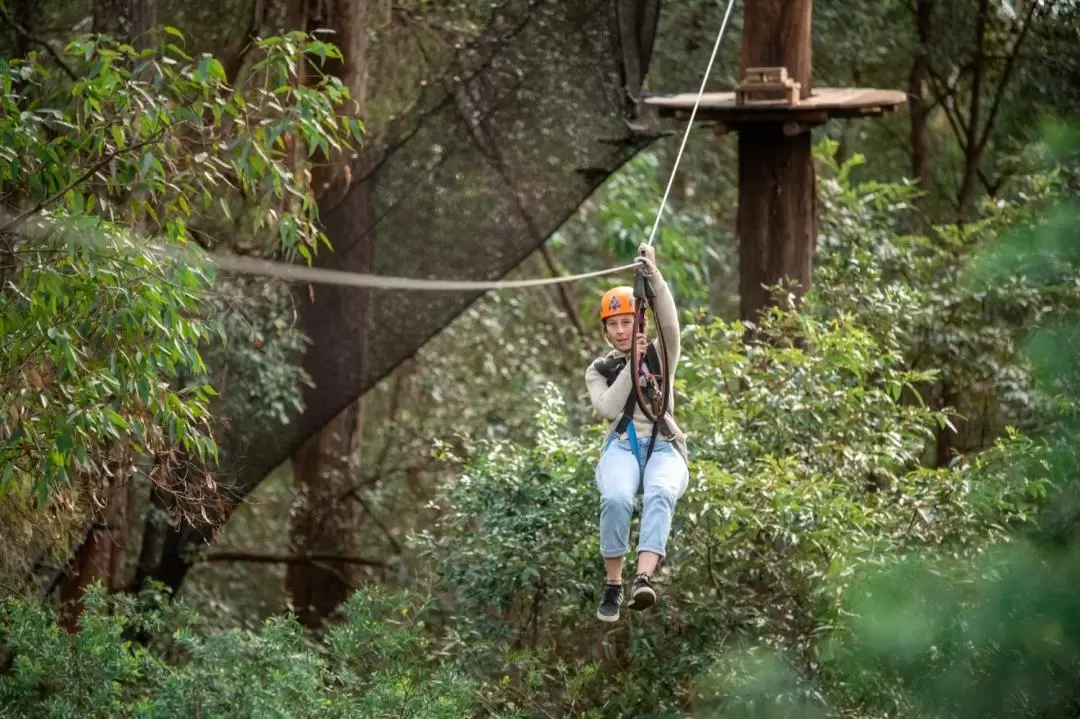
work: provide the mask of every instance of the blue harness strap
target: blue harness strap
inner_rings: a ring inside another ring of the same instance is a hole
[[[628,442],[633,453],[639,465],[643,469],[643,463],[640,449],[640,445],[634,424],[630,422],[626,430]]]

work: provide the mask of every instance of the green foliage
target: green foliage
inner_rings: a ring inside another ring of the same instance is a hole
[[[78,634],[66,634],[56,625],[54,616],[39,604],[8,600],[0,609],[0,636],[14,656],[11,672],[0,678],[0,716],[33,717],[403,717],[456,719],[469,714],[476,704],[474,684],[448,667],[432,667],[424,658],[421,628],[417,623],[417,607],[407,600],[387,597],[376,591],[356,594],[343,609],[344,622],[330,631],[322,649],[311,646],[299,625],[289,617],[267,620],[257,631],[202,632],[199,618],[180,605],[157,607],[124,595],[105,596],[95,588],[88,595]],[[170,634],[172,638],[159,650],[124,641],[129,631]]]
[[[850,171],[864,161],[858,154],[840,164],[835,160],[836,144],[827,140],[818,147],[817,160],[823,172],[820,248],[815,266],[814,291],[808,299],[808,310],[826,316],[846,312],[908,357],[914,369],[934,368],[937,380],[919,386],[934,406],[951,406],[966,419],[967,433],[956,438],[958,447],[980,450],[1009,425],[1026,427],[1040,420],[1039,405],[1044,401],[1031,382],[1029,367],[1019,348],[1029,329],[1080,308],[1080,286],[1061,259],[1046,263],[1044,253],[1016,249],[1025,259],[1010,270],[987,275],[979,270],[979,249],[1008,237],[1026,237],[1049,220],[1048,210],[1061,192],[1056,172],[1016,181],[1023,189],[1015,199],[986,205],[983,219],[964,225],[929,226],[927,234],[913,234],[906,229],[914,224],[916,191],[909,183],[852,182]]]
[[[919,470],[917,458],[944,415],[901,398],[926,374],[907,370],[899,353],[847,315],[827,321],[779,309],[762,322],[757,339],[744,345],[742,325],[719,322],[687,329],[685,363],[679,374],[680,417],[691,433],[693,483],[680,505],[666,566],[660,576],[663,604],[651,619],[630,619],[629,630],[600,633],[593,618],[601,577],[595,527],[597,508],[592,476],[599,449],[599,430],[584,437],[559,427],[564,413],[553,394],[540,401],[536,444],[525,446],[498,441],[477,447],[465,472],[436,500],[442,511],[435,527],[416,536],[419,549],[437,571],[446,614],[440,656],[468,657],[466,665],[501,684],[488,684],[488,703],[561,716],[678,716],[696,698],[742,707],[737,671],[722,669],[720,687],[706,678],[716,662],[728,667],[740,646],[766,646],[789,653],[797,673],[822,671],[819,638],[832,631],[842,614],[848,584],[861,566],[877,566],[919,550],[975,557],[992,537],[1029,521],[1045,490],[1037,483],[989,482],[997,465],[990,461],[939,471]]]
[[[663,191],[667,168],[662,167],[657,154],[645,150],[608,179],[593,198],[586,202],[579,216],[556,234],[550,243],[555,247],[573,247],[574,266],[596,264],[598,256],[607,266],[630,261],[636,254],[638,246],[647,239],[655,221]],[[723,287],[717,278],[728,279],[724,271],[736,259],[715,240],[719,224],[714,216],[693,204],[682,208],[673,196],[668,203],[654,239],[655,246],[662,249],[665,276],[679,305],[693,312],[700,307],[708,307],[713,293]],[[587,293],[579,309],[583,317],[594,318],[597,314],[594,297]],[[611,282],[609,277],[589,286],[599,295]]]
[[[219,318],[217,328],[229,341],[209,344],[203,354],[207,365],[223,398],[212,406],[216,420],[230,424],[233,431],[257,430],[271,423],[287,424],[302,412],[302,387],[311,385],[312,381],[299,363],[308,342],[299,327],[292,296],[287,285],[275,281],[247,278],[218,283],[212,302],[214,310],[210,315]]]
[[[198,379],[205,369],[197,348],[207,337],[207,325],[196,318],[209,281],[206,268],[163,264],[147,251],[133,251],[122,241],[107,235],[100,221],[85,218],[73,221],[69,231],[77,236],[95,235],[103,238],[98,248],[50,237],[19,240],[9,247],[22,267],[12,282],[13,291],[0,293],[0,331],[3,335],[3,350],[0,354],[0,404],[7,408],[0,420],[0,490],[31,492],[44,499],[51,487],[84,476],[128,470],[135,454],[152,456],[176,446],[203,460],[210,460],[217,450],[207,431],[207,402],[212,390]],[[191,379],[175,387],[172,379],[182,373]]]
[[[118,222],[151,222],[171,241],[191,240],[190,223],[211,220],[233,223],[232,232],[275,236],[286,249],[307,254],[326,238],[316,225],[317,207],[294,159],[345,149],[360,138],[361,127],[356,119],[337,116],[336,110],[348,93],[334,77],[325,76],[311,87],[302,84],[297,62],[305,57],[340,57],[335,47],[297,33],[260,40],[248,85],[229,88],[220,62],[210,55],[191,58],[174,42],[180,33],[168,27],[161,50],[141,50],[101,37],[79,37],[64,48],[63,61],[76,79],[31,57],[3,63],[0,79],[5,90],[0,121],[4,165],[0,178],[4,190],[48,210],[57,201],[72,215],[101,214]],[[244,213],[245,204],[259,209]]]
[[[214,352],[209,369],[200,352],[217,336],[226,339],[240,318],[211,310],[230,301],[213,293],[210,269],[198,253],[181,252],[193,239],[212,246],[219,231],[239,244],[308,257],[326,240],[304,167],[311,157],[349,150],[362,136],[358,120],[337,114],[349,93],[329,75],[304,84],[298,67],[341,55],[333,46],[298,33],[256,41],[252,70],[244,84],[229,87],[220,62],[208,54],[190,58],[176,43],[184,40],[176,29],[165,27],[161,47],[141,50],[101,36],[74,38],[51,65],[36,55],[0,62],[0,189],[11,209],[0,226],[0,330],[4,335],[0,367],[0,492],[30,492],[42,499],[75,477],[129,476],[138,457],[161,459],[154,471],[169,471],[178,461],[175,450],[205,466],[217,456],[209,418],[211,382],[230,369],[243,380],[259,379],[248,391],[264,394],[274,421],[285,421],[298,410],[300,373],[289,365],[301,339],[283,319],[282,304],[264,320],[273,328],[272,353],[256,358]],[[146,245],[143,237],[156,237],[162,246]]]

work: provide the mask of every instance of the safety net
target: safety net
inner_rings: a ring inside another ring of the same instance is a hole
[[[497,9],[480,37],[457,53],[455,61],[426,83],[420,104],[398,123],[383,147],[367,152],[366,167],[356,168],[350,193],[322,215],[334,252],[321,252],[316,263],[327,268],[409,277],[491,280],[502,277],[538,248],[610,174],[653,139],[632,129],[643,77],[647,71],[661,0],[508,0]],[[246,443],[225,442],[225,462],[237,500],[343,409],[409,357],[480,295],[475,292],[406,292],[317,285],[297,287],[296,302],[312,346],[304,366],[317,383],[305,396],[306,410],[293,425],[242,433]]]

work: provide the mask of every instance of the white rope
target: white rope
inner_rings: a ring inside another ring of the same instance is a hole
[[[639,261],[607,269],[567,276],[523,280],[489,281],[445,280],[386,276],[320,268],[244,256],[213,253],[206,253],[207,257],[220,268],[230,272],[271,277],[294,282],[307,282],[364,288],[419,291],[478,291],[500,289],[524,288],[577,281],[633,269]]]
[[[735,0],[729,0],[728,5],[707,66],[685,132],[654,223],[648,239],[647,245],[652,245],[671,189],[689,136],[692,129],[696,114],[719,49]]]

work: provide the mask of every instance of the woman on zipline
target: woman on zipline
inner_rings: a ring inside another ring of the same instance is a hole
[[[672,385],[680,351],[680,329],[676,309],[671,293],[655,264],[655,253],[652,245],[641,244],[639,271],[656,295],[652,299],[654,316],[666,348],[666,367],[660,367],[661,345],[656,339],[649,343],[643,331],[638,335],[638,353],[632,352],[634,325],[637,320],[633,287],[614,287],[604,294],[599,308],[605,338],[614,349],[588,366],[586,381],[594,408],[612,423],[604,439],[604,447],[595,473],[600,496],[600,550],[606,565],[606,580],[596,618],[607,623],[619,620],[622,597],[622,572],[624,556],[629,552],[629,532],[636,494],[644,494],[637,551],[637,568],[628,606],[639,611],[653,605],[657,597],[650,578],[664,554],[676,503],[686,490],[689,478],[685,437],[674,421]],[[665,374],[667,381],[657,385],[668,388],[666,411],[654,426],[636,401],[634,385],[640,374],[632,359],[636,355],[647,358],[646,368],[654,375]]]

